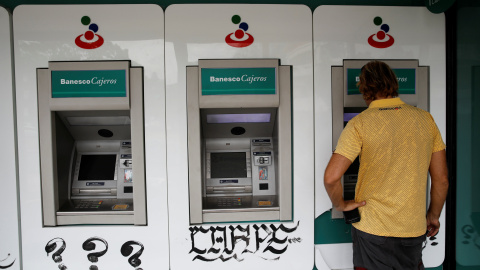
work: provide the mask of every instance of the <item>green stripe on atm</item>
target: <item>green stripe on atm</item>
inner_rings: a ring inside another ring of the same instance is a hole
[[[202,95],[265,95],[276,94],[276,68],[202,68],[201,71]]]
[[[76,70],[68,71],[51,71],[52,91],[52,98],[64,98],[87,97],[127,97],[126,70]]]

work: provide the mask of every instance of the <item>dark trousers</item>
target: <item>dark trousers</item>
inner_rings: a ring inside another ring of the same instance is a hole
[[[362,270],[366,269],[369,270],[424,270],[422,259],[422,247],[423,243],[426,239],[426,235],[409,238],[387,237],[372,235],[356,229],[352,225],[353,255],[353,262],[355,269]]]

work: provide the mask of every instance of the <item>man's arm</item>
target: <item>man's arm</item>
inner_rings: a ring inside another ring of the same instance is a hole
[[[444,204],[446,199],[449,185],[448,180],[448,174],[446,158],[446,154],[445,150],[441,150],[432,154],[429,170],[431,178],[431,189],[430,193],[431,199],[429,207],[427,213],[427,228],[428,232],[427,236],[433,236],[437,234],[439,230],[440,226],[439,218]]]
[[[325,171],[324,178],[324,183],[326,190],[335,209],[339,211],[349,211],[359,207],[365,205],[365,202],[344,201],[343,194],[343,188],[341,184],[341,178],[346,171],[352,163],[349,159],[339,154],[334,153],[331,158],[329,162]]]

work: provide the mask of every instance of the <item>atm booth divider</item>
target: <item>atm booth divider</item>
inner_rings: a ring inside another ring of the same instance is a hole
[[[291,66],[281,66],[278,59],[225,59],[221,60],[199,60],[199,65],[187,67],[188,153],[190,207],[190,224],[197,224],[215,222],[227,222],[271,220],[289,221],[293,219],[292,204],[292,165]],[[266,77],[245,77],[254,72]]]
[[[79,224],[122,224],[147,225],[146,210],[143,107],[143,70],[139,67],[130,67],[130,61],[90,61],[88,62],[49,62],[49,68],[37,69],[38,99],[43,220],[43,226],[53,226]]]
[[[0,157],[0,170],[2,173],[2,177],[0,193],[0,203],[3,207],[0,211],[1,220],[0,237],[2,241],[0,248],[0,269],[21,270],[20,219],[20,204],[18,190],[18,166],[16,138],[14,96],[13,71],[12,28],[11,13],[4,8],[0,6],[0,59],[0,80],[2,83],[2,88],[0,94],[0,111],[2,116],[0,123],[2,130],[0,134],[0,140],[2,143],[2,154]]]

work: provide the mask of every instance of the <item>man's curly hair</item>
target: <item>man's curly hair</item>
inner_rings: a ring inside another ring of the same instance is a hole
[[[398,84],[397,77],[386,63],[379,61],[375,60],[370,62],[369,62],[362,67],[360,76],[357,85],[360,91],[363,95],[364,100],[375,100],[377,96],[386,98],[387,97],[398,97]]]

